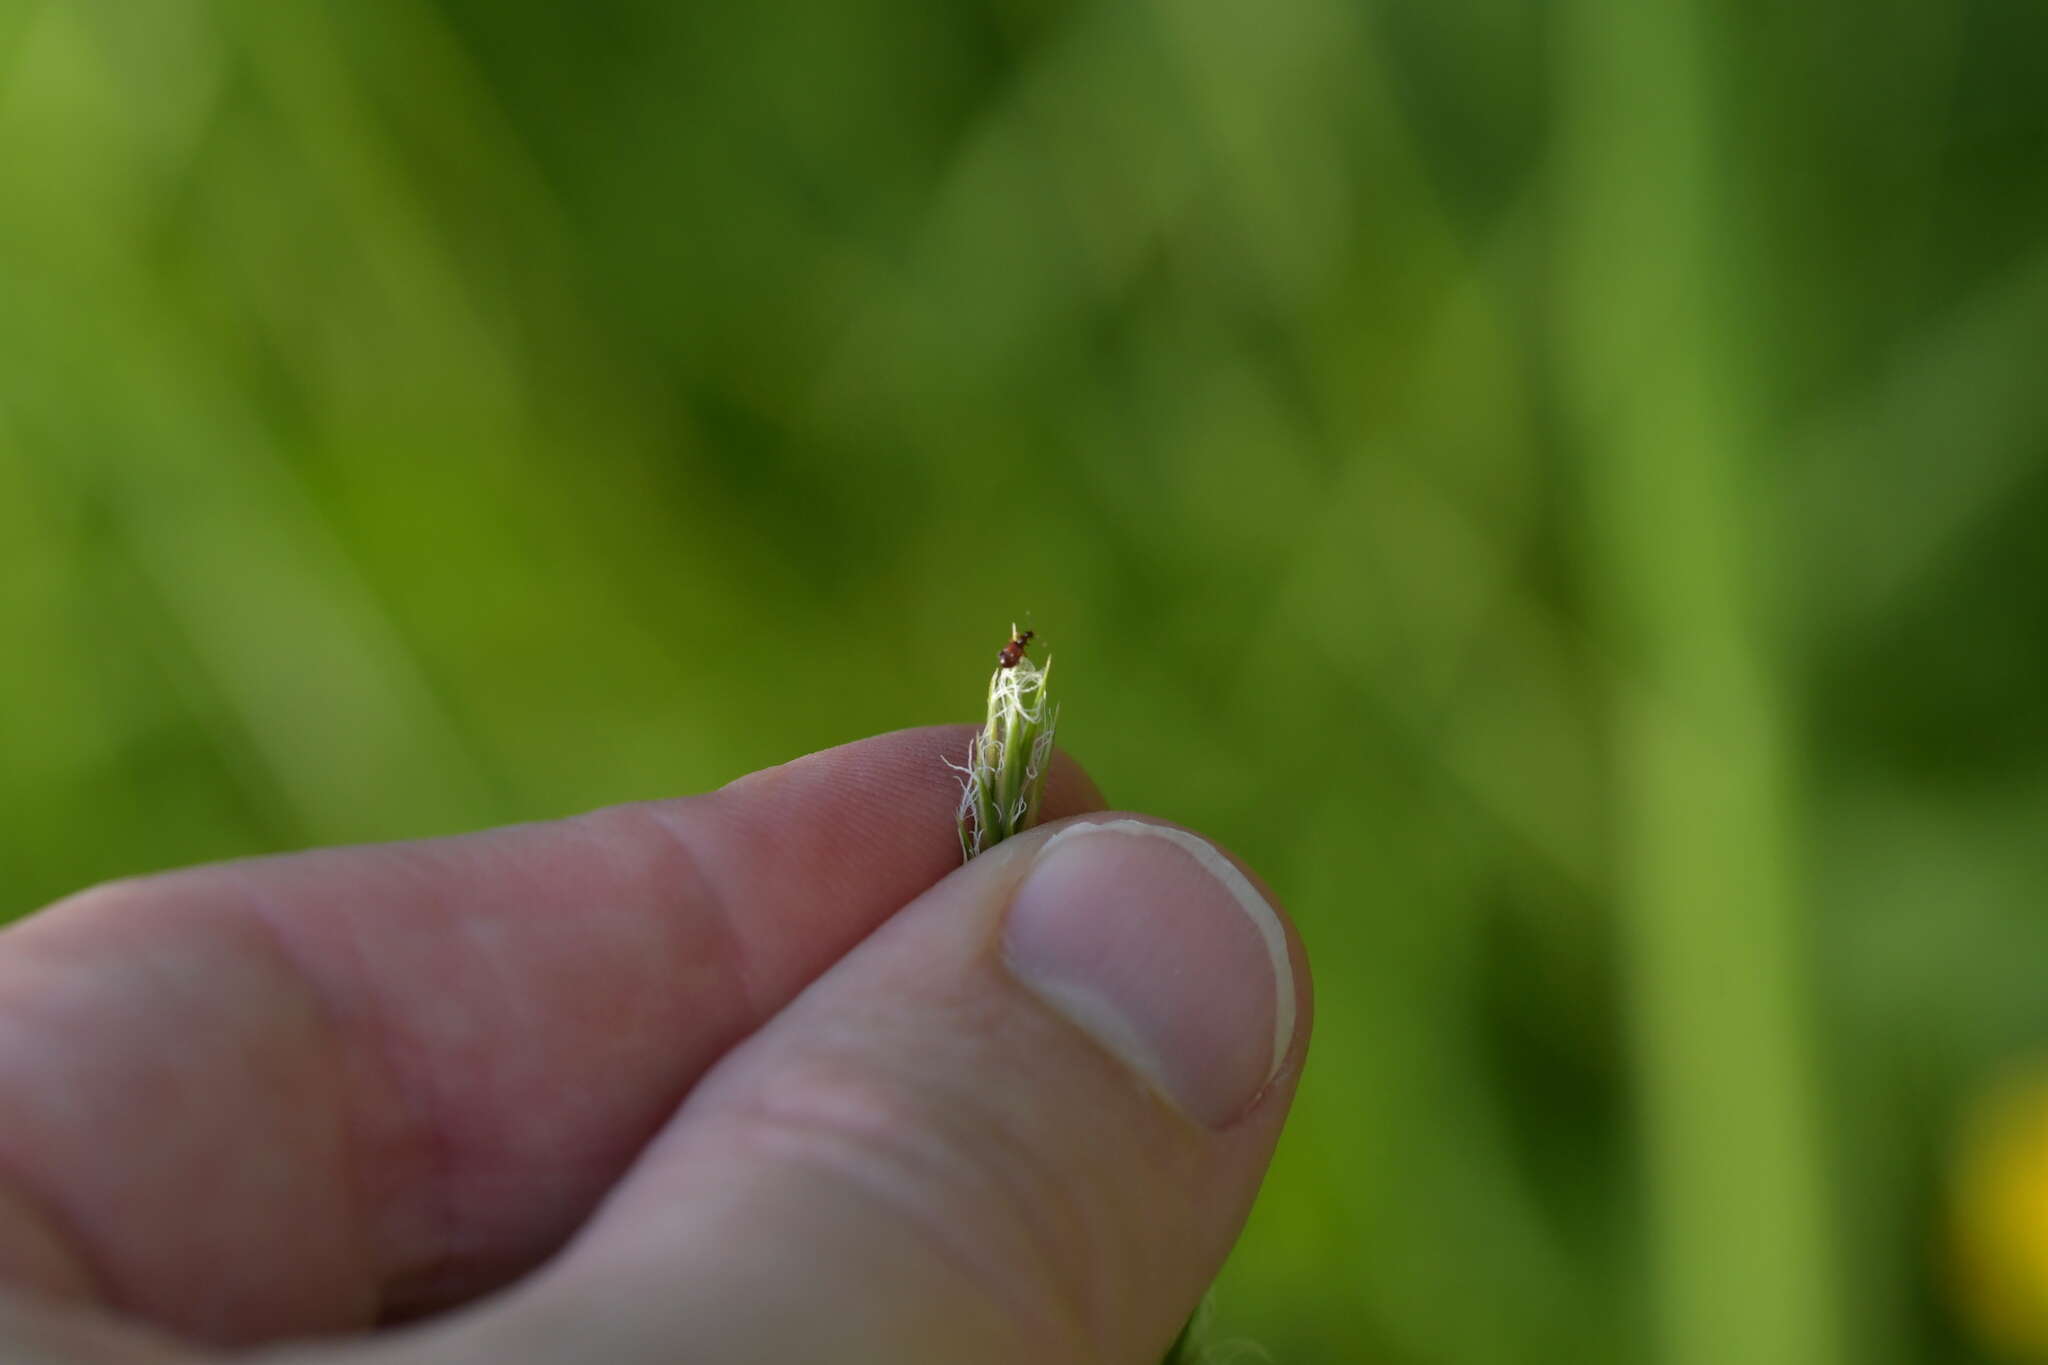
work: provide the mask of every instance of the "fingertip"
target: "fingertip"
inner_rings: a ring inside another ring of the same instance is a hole
[[[1213,843],[1176,825],[1121,816],[1067,823],[1040,845],[1004,919],[1004,957],[1012,972],[1200,1123],[1221,1128],[1249,1109],[1276,1076],[1293,1050],[1300,1017],[1293,945],[1279,909]]]
[[[816,814],[811,808],[820,798],[844,803],[852,800],[901,824],[937,832],[950,847],[953,811],[958,797],[957,765],[964,763],[977,725],[955,723],[901,729],[823,749],[734,779],[713,795],[767,814]],[[1044,808],[1046,821],[1103,810],[1107,806],[1099,786],[1082,764],[1067,750],[1056,747],[1047,780]],[[806,809],[782,810],[793,803]]]
[[[1100,812],[1108,809],[1108,803],[1097,782],[1081,763],[1065,750],[1056,749],[1048,776],[1044,808],[1048,821],[1071,816]]]

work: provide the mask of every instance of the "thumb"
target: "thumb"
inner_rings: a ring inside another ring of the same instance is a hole
[[[1307,977],[1300,946],[1268,898],[1213,845],[1179,828],[1127,818],[1087,817],[1010,841],[939,883],[865,941],[707,1076],[578,1241],[525,1293],[455,1329],[486,1359],[567,1358],[601,1330],[606,1360],[988,1362],[1156,1365],[1238,1235],[1277,1138],[1307,1042]]]

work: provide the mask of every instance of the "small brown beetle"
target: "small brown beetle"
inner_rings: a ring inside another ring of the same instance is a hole
[[[1007,644],[1001,650],[998,657],[999,667],[1003,669],[1014,668],[1024,657],[1025,648],[1036,632],[1029,630],[1018,633],[1013,631],[1013,635]]]

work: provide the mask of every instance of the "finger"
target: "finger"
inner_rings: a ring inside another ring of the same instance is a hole
[[[1172,827],[1121,819],[1074,823],[1008,843],[940,883],[829,971],[786,1011],[716,1067],[579,1239],[517,1295],[386,1349],[379,1362],[568,1359],[579,1344],[611,1361],[1017,1362],[1156,1363],[1223,1260],[1269,1160],[1307,1044],[1307,975],[1300,947],[1264,895],[1208,843]]]
[[[965,726],[895,733],[799,760],[704,796],[615,808],[575,819],[419,843],[327,851],[222,865],[96,889],[0,934],[0,1279],[102,1301],[209,1340],[234,1343],[357,1325],[446,1304],[508,1279],[560,1244],[707,1067],[887,916],[958,862],[950,815],[957,792],[940,758],[965,749]],[[1055,766],[1047,801],[1069,811],[1100,807],[1092,785],[1070,761]]]

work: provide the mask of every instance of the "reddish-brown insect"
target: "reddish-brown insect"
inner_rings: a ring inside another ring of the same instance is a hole
[[[999,667],[1003,669],[1013,668],[1024,658],[1026,645],[1035,636],[1035,631],[1027,630],[1020,633],[1014,633],[1009,641],[999,653]]]

